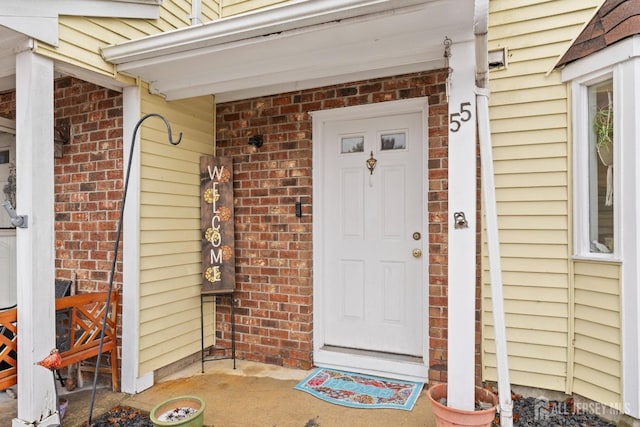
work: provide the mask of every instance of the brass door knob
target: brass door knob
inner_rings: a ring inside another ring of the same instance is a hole
[[[413,248],[412,255],[416,258],[420,258],[422,255],[422,251],[420,249],[416,248],[414,250]]]

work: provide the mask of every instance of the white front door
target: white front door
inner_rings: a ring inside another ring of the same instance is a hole
[[[0,208],[0,309],[12,307],[16,304],[17,296],[16,273],[16,233],[15,228],[11,225],[10,218],[5,209]],[[4,190],[7,185],[11,166],[15,163],[15,136],[8,133],[0,132],[0,201],[4,201],[7,197]]]
[[[321,287],[315,322],[321,322],[321,335],[313,338],[322,341],[322,350],[334,349],[343,354],[350,352],[397,359],[398,355],[410,358],[422,358],[426,345],[425,296],[426,244],[428,237],[425,232],[426,218],[423,186],[426,181],[425,159],[424,110],[397,111],[392,107],[403,104],[388,103],[387,108],[376,107],[367,116],[367,109],[362,107],[344,108],[340,117],[328,119],[322,122],[322,140],[313,142],[321,145],[315,153],[320,157],[314,166],[319,168],[314,185],[319,186],[323,195],[319,206],[314,195],[314,224],[321,253],[314,286]]]

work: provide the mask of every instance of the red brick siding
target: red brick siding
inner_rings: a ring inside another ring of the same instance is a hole
[[[75,276],[78,289],[82,291],[101,291],[107,289],[112,262],[123,183],[122,134],[122,97],[120,93],[72,78],[63,78],[55,81],[55,120],[57,124],[67,120],[71,126],[71,142],[63,147],[63,157],[55,159],[55,225],[56,277],[60,279],[71,279]],[[113,283],[120,287],[122,267],[119,260]]]
[[[429,215],[429,335],[430,381],[446,381],[447,341],[447,163],[448,107],[444,93],[446,73],[440,70],[388,78],[377,79],[221,104],[217,108],[217,156],[233,156],[236,209],[236,261],[238,297],[241,306],[237,311],[237,355],[241,358],[291,367],[309,368],[312,362],[312,249],[311,208],[312,122],[309,111],[420,97],[429,97],[429,142],[428,152],[429,182],[427,195]],[[217,335],[221,344],[229,344],[228,307],[221,307]],[[264,134],[265,144],[258,150],[248,145],[248,136]],[[299,220],[294,214],[294,202],[302,200],[304,216]]]
[[[54,82],[54,115],[56,125],[67,121],[71,128],[71,141],[62,147],[63,155],[54,161],[56,279],[74,279],[79,292],[107,291],[112,265],[123,183],[122,128],[123,118],[122,95],[118,92],[73,78],[60,78]],[[122,288],[122,250],[121,246],[113,282],[115,287]],[[118,358],[121,354],[120,332],[118,333]],[[109,381],[108,375],[100,380]],[[122,311],[121,302],[117,310]]]
[[[66,121],[71,125],[71,141],[63,147],[63,156],[54,160],[55,198],[55,217],[56,279],[70,279],[75,276],[78,289],[84,291],[106,290],[111,264],[122,190],[122,98],[120,93],[72,78],[60,78],[54,82],[54,115],[56,125]],[[0,116],[15,119],[15,91],[0,93]],[[121,285],[121,264],[119,262],[114,284]]]
[[[120,93],[76,79],[65,77],[54,81],[54,118],[56,125],[66,121],[71,125],[71,141],[62,147],[63,157],[54,159],[55,223],[55,278],[60,279],[75,279],[78,292],[103,291],[107,289],[113,257],[113,252],[123,183],[122,136],[122,97]],[[15,119],[15,91],[0,93],[0,116]],[[122,266],[119,260],[114,278],[114,285],[119,287],[122,283]]]

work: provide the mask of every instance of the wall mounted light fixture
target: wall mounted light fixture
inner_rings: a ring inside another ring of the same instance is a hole
[[[63,155],[63,145],[69,144],[71,137],[71,131],[70,124],[68,119],[62,121],[56,126],[54,126],[54,158],[61,158]]]
[[[248,144],[253,146],[257,148],[256,149],[260,148],[263,144],[263,135],[259,134],[260,135],[254,135],[250,137],[249,136]]]

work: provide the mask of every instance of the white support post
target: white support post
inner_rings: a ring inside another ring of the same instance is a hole
[[[637,143],[640,139],[640,125],[637,119],[640,112],[640,56],[619,65],[614,70],[614,97],[617,101],[613,111],[620,111],[615,125],[621,154],[614,162],[621,177],[619,182],[614,183],[615,192],[614,198],[618,196],[621,216],[620,227],[625,232],[621,240],[622,268],[621,298],[622,312],[622,395],[623,412],[635,418],[640,418],[640,315],[637,310],[640,305],[640,291],[638,287],[640,280],[640,268],[638,261],[640,254],[640,227],[637,220],[640,215],[640,172],[638,166],[640,159],[640,150]]]
[[[501,427],[512,427],[513,421],[511,392],[509,375],[503,288],[499,241],[492,149],[489,123],[488,90],[478,88],[477,102],[478,106],[478,131],[480,142],[482,183],[484,202],[487,242],[489,259],[492,305],[494,328],[494,338],[496,349],[499,406]]]
[[[17,305],[19,340],[18,363],[18,417],[13,420],[12,427],[20,427],[28,425],[51,426],[59,424],[53,373],[35,363],[46,357],[55,346],[54,204],[53,105],[53,60],[36,55],[29,50],[16,54],[16,114],[17,212],[21,215],[28,215],[28,228],[17,228],[16,238],[17,254]]]
[[[139,155],[141,146],[139,132],[134,146],[136,153],[133,160],[124,213],[122,250],[123,257],[126,261],[123,265],[123,280],[125,284],[122,289],[123,296],[122,327],[122,362],[121,388],[123,392],[133,394],[138,393],[154,385],[153,371],[139,377],[139,351],[140,283],[139,270],[140,224],[139,220],[140,212],[140,176]],[[137,123],[141,116],[141,93],[138,86],[124,87],[123,94],[123,175],[127,169],[132,142],[131,137]]]
[[[476,291],[476,233],[477,229],[476,216],[476,107],[474,90],[475,74],[474,60],[475,54],[473,41],[456,44],[454,39],[449,64],[452,71],[449,98],[449,112],[450,122],[448,138],[449,153],[448,176],[449,187],[448,222],[448,391],[447,404],[451,407],[464,410],[474,410],[475,376],[475,342],[476,320],[475,313]],[[460,213],[464,215],[465,223],[463,223]]]

